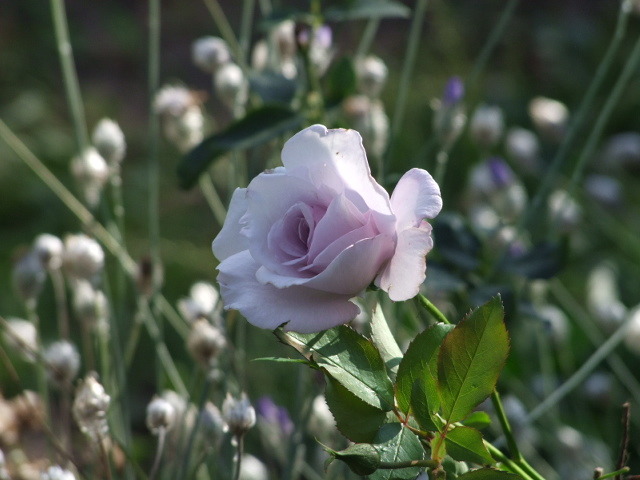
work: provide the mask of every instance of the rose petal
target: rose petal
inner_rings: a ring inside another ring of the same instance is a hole
[[[235,254],[248,248],[248,239],[241,231],[242,226],[240,220],[247,210],[246,188],[236,188],[231,199],[228,212],[227,217],[221,230],[212,243],[212,249],[214,254],[218,260],[222,261]]]
[[[419,288],[426,276],[426,254],[432,249],[433,245],[431,234],[431,226],[426,222],[422,222],[419,228],[407,228],[399,234],[395,252],[389,263],[374,283],[383,290],[388,292],[390,299],[394,301],[402,301],[410,299],[419,293]]]
[[[383,213],[390,213],[391,209],[387,192],[375,181],[371,174],[360,134],[354,130],[337,129],[329,130],[322,125],[314,125],[293,136],[284,146],[282,152],[282,161],[289,174],[299,176],[310,182],[325,195],[330,195],[327,189],[332,190],[334,195],[343,193],[348,189],[359,193],[369,207]]]
[[[257,280],[261,283],[267,283],[285,289],[294,285],[304,286],[333,294],[355,296],[362,292],[374,279],[381,266],[390,256],[394,247],[393,239],[387,235],[382,234],[375,237],[362,240],[344,250],[319,274],[311,278],[304,278],[280,275],[264,267],[258,269],[256,275]]]
[[[434,180],[429,173],[422,169],[414,168],[403,175],[397,184],[391,197],[391,202],[392,208],[397,220],[396,227],[398,232],[410,227],[417,227],[424,218],[434,218],[440,211],[442,207],[442,201],[438,184]]]
[[[219,265],[218,279],[226,309],[235,309],[240,311],[249,322],[261,328],[274,329],[286,322],[285,329],[305,333],[321,331],[351,321],[359,312],[359,308],[349,301],[352,295],[338,295],[295,285],[285,289],[279,289],[271,285],[258,283],[255,276],[258,265],[247,251],[229,257]]]

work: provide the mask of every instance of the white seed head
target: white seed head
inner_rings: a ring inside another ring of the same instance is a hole
[[[64,250],[64,246],[62,241],[59,237],[49,234],[42,234],[37,236],[33,244],[33,250],[37,255],[44,266],[49,270],[58,270],[62,265]]]
[[[538,173],[540,167],[540,161],[539,157],[540,149],[540,145],[537,136],[530,130],[518,127],[513,127],[508,130],[505,140],[505,149],[508,156],[526,172],[530,174]]]
[[[174,425],[176,417],[176,409],[169,401],[161,397],[155,396],[148,405],[146,411],[146,424],[150,431],[155,435],[159,433],[161,429],[169,430]]]
[[[163,131],[166,138],[175,145],[178,150],[184,153],[188,151],[201,142],[204,137],[204,126],[205,122],[201,107],[197,103],[187,107],[180,116],[170,116],[168,115],[163,117]]]
[[[632,352],[637,355],[640,355],[640,305],[632,309],[629,313],[626,321],[628,324],[624,341],[626,347]]]
[[[109,168],[106,161],[98,152],[95,147],[89,147],[81,154],[73,158],[71,162],[71,173],[77,182],[83,193],[85,200],[90,207],[94,207],[98,204],[102,190],[109,177]]]
[[[322,25],[315,29],[314,28],[312,41],[309,50],[309,57],[318,75],[322,76],[326,72],[333,57],[333,51],[332,47],[333,39],[333,34],[331,28],[327,25]]]
[[[580,222],[582,218],[582,210],[579,204],[563,190],[555,190],[549,197],[548,202],[549,216],[553,226],[562,232],[568,232],[573,230]]]
[[[201,318],[193,322],[187,341],[188,351],[194,359],[206,368],[212,368],[215,364],[217,358],[226,345],[226,339],[223,333],[217,328],[210,324],[208,320]]]
[[[110,402],[110,396],[106,393],[104,388],[92,374],[89,374],[79,386],[78,386],[72,408],[72,412],[75,420],[82,432],[95,441],[102,439],[108,433],[107,416],[107,412]]]
[[[11,318],[7,320],[6,329],[3,336],[7,345],[19,352],[25,360],[33,362],[36,356],[32,353],[37,351],[37,332],[33,323],[23,319]]]
[[[12,273],[12,278],[14,287],[19,296],[26,302],[35,302],[42,291],[46,278],[46,272],[39,256],[35,251],[31,250],[20,258],[14,265]]]
[[[157,93],[154,100],[154,107],[157,113],[163,116],[180,117],[185,114],[188,108],[198,103],[192,92],[183,86],[177,85],[165,85]]]
[[[388,143],[389,133],[389,120],[384,109],[383,103],[378,99],[368,97],[364,95],[357,95],[347,98],[343,105],[343,112],[353,128],[361,134],[364,148],[369,154],[378,157],[384,154]]]
[[[293,20],[286,20],[277,24],[271,33],[271,38],[281,58],[291,58],[295,57],[297,49],[295,35],[295,24]]]
[[[219,293],[213,285],[207,282],[196,282],[191,287],[189,297],[181,299],[178,303],[178,308],[188,322],[192,322],[199,318],[206,318],[213,319],[215,310],[219,299]]]
[[[192,43],[192,59],[195,65],[207,73],[214,73],[220,67],[231,60],[231,55],[227,44],[222,38],[211,36],[207,36],[198,39]]]
[[[480,105],[474,112],[471,118],[469,126],[471,137],[477,144],[485,148],[489,148],[497,144],[503,135],[504,127],[504,122],[502,110],[498,106]]]
[[[385,63],[378,56],[370,55],[361,59],[356,62],[356,71],[358,90],[363,94],[372,98],[377,98],[385,84],[388,74],[388,69]]]
[[[76,480],[76,477],[73,472],[62,468],[56,465],[57,466],[52,466],[42,473],[39,480]]]
[[[263,39],[264,40],[260,40],[254,45],[251,56],[251,65],[253,69],[260,72],[266,70],[269,65],[269,47],[267,41]]]
[[[118,123],[108,118],[102,118],[94,128],[92,137],[92,141],[99,154],[113,166],[121,163],[125,156],[126,152],[126,143],[124,135]]]
[[[569,115],[567,107],[562,103],[556,100],[544,97],[535,97],[529,104],[529,114],[532,121],[537,130],[543,135],[552,140],[560,140],[564,134]]]
[[[228,393],[222,405],[222,416],[228,426],[231,433],[236,436],[241,436],[254,426],[256,422],[256,414],[255,410],[244,393],[242,394],[240,399],[236,399]]]
[[[621,302],[617,282],[617,273],[613,265],[607,262],[601,262],[592,269],[588,277],[586,290],[587,306],[590,312],[605,331],[611,332],[620,325],[627,315],[627,307]]]
[[[46,348],[44,352],[44,359],[49,377],[53,383],[60,386],[69,385],[78,373],[80,366],[80,356],[75,345],[66,340],[62,340],[53,343]]]
[[[102,271],[104,267],[105,255],[103,249],[97,241],[84,234],[73,234],[65,236],[64,245],[63,266],[66,273],[74,279],[80,279],[91,280]]]
[[[227,432],[229,428],[222,416],[222,414],[218,408],[212,402],[208,401],[205,405],[200,415],[202,421],[203,427],[207,433],[206,437],[211,437],[214,442],[220,439],[223,434]]]
[[[215,74],[214,80],[216,92],[218,96],[228,108],[233,108],[237,103],[241,103],[246,99],[248,86],[241,68],[234,63],[226,63],[219,68]]]

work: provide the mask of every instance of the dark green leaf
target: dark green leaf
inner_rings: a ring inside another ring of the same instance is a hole
[[[463,426],[458,426],[447,432],[445,440],[447,453],[456,460],[470,462],[483,465],[496,463],[488,451],[483,442],[482,435],[479,431],[469,427]]]
[[[327,21],[338,21],[353,20],[373,18],[407,18],[411,13],[411,9],[399,2],[390,0],[355,0],[342,7],[331,7],[325,10],[324,15]]]
[[[286,104],[290,103],[295,95],[298,85],[296,81],[285,77],[281,74],[270,72],[264,72],[250,76],[250,85],[251,91],[257,93],[264,103],[282,103]]]
[[[302,116],[286,107],[272,105],[262,107],[249,113],[243,118],[231,124],[224,130],[207,138],[186,155],[178,167],[178,177],[183,188],[190,188],[196,183],[199,177],[215,159],[228,152],[233,150],[251,148],[262,144],[284,133],[289,130],[297,128],[303,121]]]
[[[507,272],[518,274],[530,279],[549,279],[556,275],[562,268],[566,262],[568,251],[568,245],[566,241],[562,242],[550,242],[546,241],[536,245],[526,252],[516,256],[511,256],[507,258],[501,269]]]
[[[473,470],[466,473],[458,477],[458,480],[523,480],[521,476],[511,473],[498,470],[491,468],[480,468],[482,469]]]
[[[397,373],[403,355],[394,337],[390,330],[379,303],[375,307],[372,313],[371,328],[371,335],[373,343],[379,351],[389,371],[394,378]]]
[[[439,395],[435,382],[428,380],[426,381],[416,380],[413,386],[411,396],[411,412],[421,429],[425,431],[439,431],[444,427],[444,423],[437,418],[435,414],[439,405]],[[432,406],[430,400],[434,402]]]
[[[337,105],[350,95],[356,93],[356,75],[352,60],[344,56],[332,66],[326,76],[325,99],[328,105]]]
[[[465,419],[462,423],[466,426],[478,429],[483,429],[487,427],[491,424],[491,419],[489,415],[485,412],[481,411],[475,411],[465,418]]]
[[[433,234],[437,244],[435,250],[441,257],[449,263],[464,270],[473,270],[477,268],[480,262],[480,256],[482,245],[478,238],[466,224],[464,219],[461,216],[453,214],[447,214],[445,215],[440,215],[433,225]]]
[[[452,330],[455,326],[438,323],[419,333],[410,344],[399,366],[395,385],[397,403],[400,410],[405,414],[409,413],[414,382],[418,381],[428,384],[423,390],[425,393],[436,392],[436,397],[427,399],[431,412],[438,411],[439,403],[435,386],[437,382],[437,357],[438,351],[446,335]]]
[[[378,351],[371,341],[365,338],[347,326],[341,326],[326,331],[314,334],[302,334],[294,332],[279,333],[281,340],[295,348],[308,359],[313,361],[352,393],[365,402],[374,407],[387,411],[393,409],[393,386],[387,374],[385,365]]]
[[[331,456],[330,460],[335,458],[345,462],[354,473],[363,476],[368,475],[376,471],[380,463],[380,455],[376,449],[371,445],[366,443],[360,443],[352,445],[346,449],[341,451],[335,451],[326,447],[324,448]]]
[[[440,349],[438,360],[438,387],[440,394],[442,416],[448,424],[463,420],[479,403],[489,396],[495,387],[499,374],[503,367],[507,357],[509,348],[509,339],[503,320],[504,314],[501,299],[497,297],[473,311],[464,319],[458,323],[445,339]]]
[[[334,417],[338,429],[345,437],[354,442],[372,442],[376,434],[383,423],[386,416],[385,412],[366,403],[361,400],[331,377],[327,377],[327,383],[325,397],[330,410]]]
[[[383,425],[378,434],[374,443],[376,448],[380,454],[380,459],[382,462],[393,463],[415,460],[422,460],[424,457],[424,451],[417,437],[407,429],[402,427],[400,423],[388,423]],[[411,468],[378,470],[369,476],[369,480],[413,480],[417,476],[421,469],[416,467]]]

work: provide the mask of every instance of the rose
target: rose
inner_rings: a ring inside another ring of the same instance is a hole
[[[323,125],[314,125],[298,133],[287,142],[282,151],[283,166],[260,174],[245,188],[237,188],[233,194],[225,224],[213,243],[213,252],[220,261],[218,279],[226,309],[238,309],[253,325],[271,330],[285,323],[285,329],[306,333],[320,331],[352,320],[360,311],[350,300],[361,293],[373,282],[395,301],[406,300],[416,295],[425,277],[426,264],[425,257],[432,247],[431,226],[423,219],[436,217],[442,206],[439,187],[426,170],[413,168],[400,179],[391,197],[371,176],[360,134],[353,130],[327,130]]]

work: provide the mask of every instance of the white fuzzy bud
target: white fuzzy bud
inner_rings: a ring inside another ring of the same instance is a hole
[[[566,233],[573,230],[580,222],[582,217],[582,210],[579,204],[563,190],[556,190],[549,196],[548,203],[549,214],[550,220],[553,226],[560,231]]]
[[[552,140],[559,141],[564,135],[569,115],[567,107],[559,101],[544,97],[537,97],[532,99],[529,105],[529,114],[532,121],[537,130],[543,135]]]
[[[197,103],[192,92],[183,86],[175,85],[164,85],[157,93],[154,100],[154,108],[157,113],[163,116],[181,117],[189,107]]]
[[[25,360],[32,362],[36,359],[33,352],[37,352],[37,332],[35,326],[27,320],[15,318],[11,318],[7,320],[6,329],[3,336],[6,344],[19,352]]]
[[[239,480],[269,480],[269,474],[266,465],[255,456],[248,454],[244,454],[241,460],[239,476]]]
[[[107,412],[110,402],[110,396],[106,394],[104,388],[98,381],[95,376],[90,374],[84,380],[77,389],[72,408],[73,416],[81,431],[95,441],[99,441],[108,433]]]
[[[231,433],[236,436],[241,436],[254,426],[256,422],[256,414],[255,410],[244,393],[242,394],[240,399],[236,399],[228,393],[222,405],[222,416],[228,426]]]
[[[62,340],[53,343],[47,347],[44,353],[44,357],[45,363],[49,377],[53,383],[60,386],[69,385],[78,373],[80,366],[80,356],[76,347],[70,341]]]
[[[207,282],[197,282],[191,286],[189,297],[183,298],[178,301],[178,308],[181,313],[188,322],[192,322],[199,318],[207,318],[212,320],[216,319],[214,314],[219,298],[219,293],[213,285]]]
[[[484,148],[490,148],[498,143],[503,134],[504,128],[504,122],[502,110],[498,106],[480,105],[474,112],[471,118],[469,128],[472,139],[480,146]]]
[[[291,58],[295,57],[297,49],[295,35],[295,23],[291,20],[286,20],[279,23],[273,30],[271,34],[271,39],[276,47],[281,59],[282,58]]]
[[[174,424],[176,416],[176,409],[169,401],[161,397],[154,397],[147,407],[146,412],[146,424],[150,431],[155,435],[159,434],[160,430],[162,429],[169,430]]]
[[[632,309],[629,313],[626,322],[628,324],[624,341],[625,346],[632,352],[637,355],[640,355],[640,305]]]
[[[97,328],[104,328],[108,323],[109,308],[108,301],[103,292],[94,288],[90,281],[84,280],[73,281],[73,304],[74,310],[80,320]]]
[[[605,261],[595,266],[588,276],[586,291],[587,305],[590,312],[605,331],[610,332],[619,326],[627,315],[627,308],[620,300],[616,277],[616,272],[613,266]]]
[[[212,368],[215,364],[217,358],[226,345],[226,339],[222,332],[217,328],[210,324],[208,320],[202,318],[196,320],[193,324],[187,340],[188,351],[195,360],[206,368]]]
[[[56,465],[57,466],[52,466],[42,473],[39,480],[76,480],[76,477],[73,472],[62,468]]]
[[[222,38],[211,36],[207,36],[198,39],[192,43],[192,59],[195,65],[207,73],[215,73],[216,70],[231,60],[231,55],[227,44]]]
[[[102,157],[113,167],[121,163],[125,157],[126,151],[126,143],[124,135],[118,123],[108,118],[104,118],[98,122],[94,129],[92,137],[92,141],[95,147]]]
[[[233,109],[235,105],[243,103],[246,99],[248,91],[248,85],[241,68],[234,63],[226,63],[217,70],[214,81],[217,95],[228,108]]]
[[[34,240],[33,249],[46,269],[51,270],[58,270],[62,265],[64,250],[64,246],[62,241],[59,237],[49,234],[41,234]]]
[[[527,173],[534,174],[538,172],[540,168],[540,161],[539,157],[540,149],[540,145],[537,136],[531,131],[523,128],[515,127],[508,130],[505,140],[505,148],[507,155]]]
[[[66,235],[64,242],[64,247],[63,266],[66,273],[75,279],[83,279],[90,280],[101,272],[104,267],[105,255],[103,249],[97,241],[84,234]]]
[[[78,184],[88,205],[93,208],[98,204],[102,190],[109,177],[109,169],[107,163],[94,147],[89,147],[81,154],[73,158],[71,162],[71,172]]]
[[[222,438],[222,435],[227,432],[229,428],[222,416],[222,414],[218,408],[211,402],[207,402],[204,407],[200,415],[204,429],[206,433],[206,437],[212,439],[214,443]]]
[[[46,278],[46,272],[38,254],[33,251],[29,251],[26,255],[22,256],[16,263],[13,268],[12,275],[13,284],[18,295],[26,302],[36,302],[43,288]]]
[[[377,98],[386,82],[388,74],[388,69],[385,63],[378,56],[370,55],[362,59],[359,59],[356,63],[356,71],[358,90],[363,94],[373,98]]]

